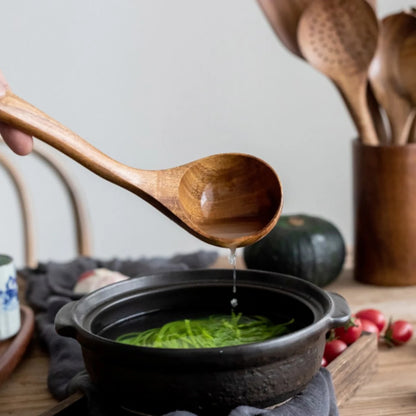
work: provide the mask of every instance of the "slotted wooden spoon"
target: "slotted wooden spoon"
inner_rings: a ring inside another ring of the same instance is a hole
[[[294,54],[303,60],[304,58],[298,44],[297,34],[299,21],[303,12],[310,4],[314,0],[257,0],[273,31],[284,45]],[[384,142],[388,141],[385,128],[378,103],[374,96],[373,92],[369,84],[368,86],[367,95],[368,104],[378,137]],[[377,6],[376,0],[366,0],[375,10]]]
[[[0,120],[41,140],[67,155],[98,175],[132,192],[149,203],[185,229],[200,239],[210,244],[223,247],[240,247],[251,244],[266,235],[277,222],[282,206],[282,191],[279,179],[273,169],[263,161],[252,156],[235,153],[214,155],[180,166],[163,170],[142,170],[126,166],[110,158],[80,137],[7,89],[5,96],[0,99]]]
[[[401,134],[411,111],[411,106],[410,102],[399,94],[397,86],[398,78],[398,67],[397,69],[399,48],[412,26],[412,16],[403,12],[394,14],[390,15],[381,20],[380,27],[379,41],[376,53],[371,64],[369,71],[369,75],[370,81],[377,99],[386,113],[390,126],[392,144],[406,144],[402,141],[406,134]]]
[[[365,0],[314,0],[301,16],[298,28],[298,43],[304,57],[313,66],[331,79],[340,91],[355,123],[362,142],[371,145],[377,145],[379,141],[367,100],[368,69],[377,47],[378,31],[378,21],[373,9]]]
[[[313,0],[257,0],[272,29],[280,40],[285,46],[289,50],[298,57],[303,58],[303,56],[298,44],[297,36],[298,24],[302,14]],[[375,10],[377,6],[377,0],[366,0],[373,8]]]

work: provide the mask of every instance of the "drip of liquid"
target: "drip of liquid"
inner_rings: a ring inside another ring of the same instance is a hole
[[[232,291],[233,293],[233,297],[230,302],[233,309],[237,307],[238,305],[238,301],[236,297],[237,288],[236,279],[236,248],[230,248],[230,250],[229,261],[233,268],[233,287]]]

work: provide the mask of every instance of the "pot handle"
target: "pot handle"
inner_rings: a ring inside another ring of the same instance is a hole
[[[339,327],[345,324],[350,319],[351,313],[349,306],[346,301],[345,298],[338,294],[333,292],[327,292],[333,302],[334,307],[330,315],[330,321],[329,323],[330,329],[333,328]]]
[[[76,330],[73,319],[73,311],[75,307],[78,302],[76,301],[70,301],[61,308],[56,315],[54,323],[57,333],[63,336],[75,338],[76,336]]]

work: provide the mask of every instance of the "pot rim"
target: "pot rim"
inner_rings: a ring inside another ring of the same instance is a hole
[[[139,349],[144,354],[173,357],[182,357],[185,351],[188,356],[211,355],[235,355],[240,353],[257,355],[260,351],[266,352],[271,350],[282,349],[288,350],[292,346],[308,338],[315,338],[323,332],[341,325],[349,320],[350,310],[345,300],[342,296],[324,290],[309,282],[293,276],[273,272],[248,269],[237,270],[237,287],[253,285],[257,288],[265,288],[270,291],[279,291],[298,299],[309,306],[318,304],[322,310],[322,316],[315,316],[314,322],[293,332],[278,337],[263,341],[232,346],[209,348],[159,348],[128,345],[96,334],[84,326],[86,312],[91,322],[98,316],[103,307],[109,299],[114,302],[126,300],[129,295],[133,295],[150,293],[155,290],[170,290],[185,287],[189,288],[192,283],[197,283],[211,287],[219,285],[232,287],[233,281],[233,269],[192,269],[191,270],[153,273],[108,285],[66,305],[59,311],[55,320],[55,326],[59,334],[83,340],[82,344],[99,342],[101,348],[112,348],[116,345],[124,351],[134,353]],[[189,278],[178,282],[173,279],[182,276]],[[157,282],[169,275],[169,281]],[[283,281],[290,284],[284,286]],[[224,280],[225,275],[230,281]],[[259,280],[260,277],[267,280]]]

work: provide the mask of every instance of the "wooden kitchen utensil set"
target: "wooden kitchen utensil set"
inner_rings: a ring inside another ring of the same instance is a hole
[[[298,57],[305,60],[331,80],[339,91],[357,128],[358,139],[353,141],[352,155],[353,167],[354,264],[354,279],[367,283],[388,286],[416,285],[416,71],[416,10],[400,11],[378,20],[376,12],[376,1],[364,0],[257,0],[275,33],[285,46]]]
[[[416,140],[416,13],[414,9],[403,11],[378,19],[376,12],[376,1],[356,0],[257,0],[277,36],[288,49],[297,56],[305,60],[331,80],[339,91],[355,124],[361,143],[369,145],[403,145]]]

